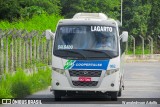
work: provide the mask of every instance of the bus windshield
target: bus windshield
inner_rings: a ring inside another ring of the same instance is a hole
[[[89,57],[113,57],[118,55],[118,49],[117,40],[118,36],[117,35],[117,31],[115,27],[109,26],[105,26],[89,25],[91,26],[85,25],[87,26],[62,26],[58,27],[56,34],[55,42],[54,47],[54,54],[58,56],[60,56],[73,57],[72,53],[73,54],[77,57],[75,54],[79,54],[79,53],[88,58]],[[68,52],[70,53],[65,55],[66,52]],[[96,54],[99,53],[99,55],[93,55]],[[79,57],[82,57],[80,54]],[[65,54],[64,56],[61,54]]]

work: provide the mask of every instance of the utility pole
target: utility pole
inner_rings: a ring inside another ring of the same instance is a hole
[[[123,13],[123,0],[121,0],[121,25],[122,27],[122,23]]]

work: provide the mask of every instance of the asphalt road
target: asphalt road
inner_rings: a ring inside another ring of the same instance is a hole
[[[125,70],[125,89],[123,90],[121,98],[125,98],[123,99],[126,103],[128,101],[128,97],[129,98],[133,98],[135,103],[136,100],[134,99],[140,98],[138,99],[147,98],[160,98],[160,62],[150,62],[142,63],[138,62],[140,63],[126,63]],[[51,104],[54,104],[54,107],[59,107],[63,106],[68,107],[87,107],[85,106],[94,107],[100,106],[98,107],[112,106],[110,107],[117,106],[124,106],[128,107],[130,106],[132,107],[134,105],[130,104],[125,105],[123,104],[112,104],[113,103],[117,103],[118,101],[124,103],[121,99],[117,101],[104,101],[106,100],[101,101],[97,101],[89,99],[88,99],[85,101],[71,101],[76,99],[74,98],[72,98],[72,100],[63,101],[59,102],[56,102],[53,100],[49,103],[53,103],[46,106],[48,107],[52,107],[53,105]],[[49,88],[45,90],[43,90],[32,95],[28,96],[28,98],[53,98],[54,100],[54,96],[49,90]],[[157,105],[156,102],[150,101],[153,103],[151,104],[147,104],[150,106],[160,107],[160,105]],[[21,105],[11,105],[14,107],[21,107]],[[34,107],[40,107],[45,105],[34,105]],[[1,107],[10,107],[9,105],[5,105]],[[25,105],[26,107],[30,107],[32,105]],[[144,107],[146,107],[146,105],[141,105]],[[129,101],[130,103],[132,99],[130,99]],[[140,101],[138,100],[137,100],[138,102]],[[110,103],[112,103],[111,104],[107,104]],[[82,104],[84,105],[81,105]]]

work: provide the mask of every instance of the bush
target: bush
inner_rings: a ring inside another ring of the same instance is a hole
[[[32,90],[31,89],[32,93],[36,91],[36,90],[40,90],[44,88],[42,87],[46,87],[51,83],[50,79],[51,81],[50,77],[51,79],[51,71],[48,67],[45,71],[45,73],[43,70],[39,69],[38,72],[38,76],[37,73],[33,73],[30,77],[31,88]]]
[[[25,71],[19,70],[14,76],[12,80],[11,92],[12,96],[16,98],[20,98],[24,97],[29,94],[31,94],[31,92],[29,80],[31,78],[27,78],[27,75],[23,72]]]
[[[12,75],[8,73],[4,73],[6,74],[0,79],[0,98],[12,98],[11,91],[12,77]]]
[[[44,89],[50,85],[51,81],[50,82],[51,74],[51,69],[47,67],[46,70],[41,69],[40,71],[40,69],[36,72],[34,72],[34,73],[30,75],[26,74],[23,70],[19,70],[13,74],[9,73],[5,73],[1,80],[0,81],[0,98],[21,98],[33,93],[34,92],[38,91],[39,90]]]

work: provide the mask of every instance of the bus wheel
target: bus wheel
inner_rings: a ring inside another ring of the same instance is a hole
[[[120,97],[122,94],[122,88],[121,86],[118,93],[118,97]]]
[[[110,94],[112,102],[113,101],[117,101],[118,92],[112,92]]]
[[[54,92],[55,100],[56,101],[61,101],[61,96],[62,96],[60,92],[60,91],[55,90]]]
[[[119,86],[118,97],[120,97],[122,95],[122,87],[124,87],[122,86],[122,81],[120,82],[120,87]],[[122,80],[122,79],[121,79]]]

